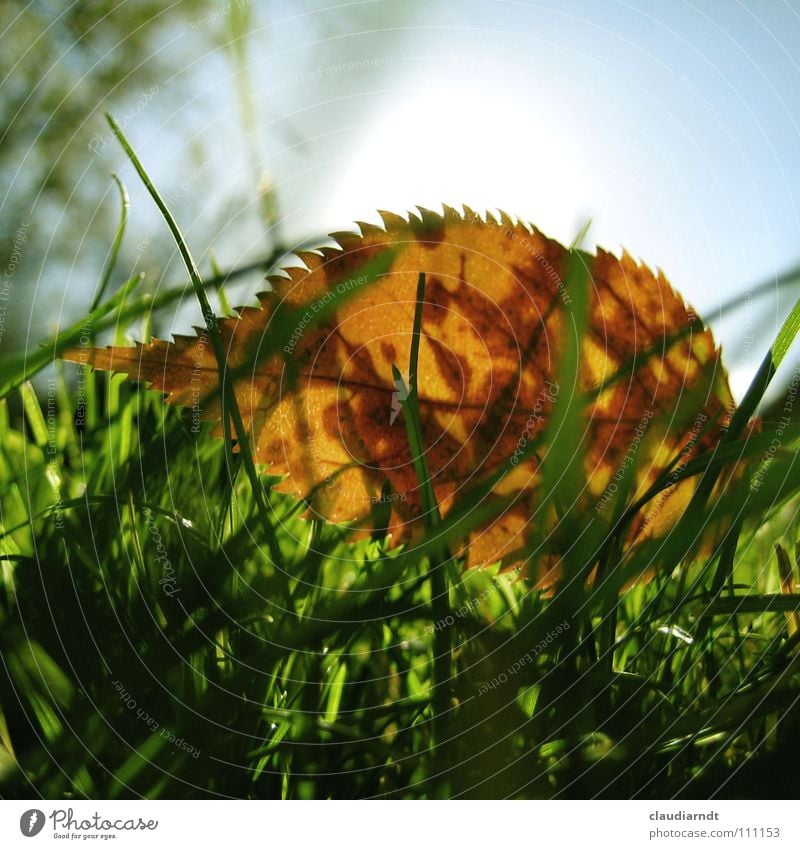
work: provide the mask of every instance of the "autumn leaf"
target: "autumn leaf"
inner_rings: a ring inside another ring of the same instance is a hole
[[[466,208],[462,214],[445,207],[443,216],[424,209],[407,219],[381,212],[384,228],[360,223],[360,233],[334,234],[338,246],[300,254],[301,265],[269,279],[271,290],[259,295],[259,304],[218,322],[235,396],[252,442],[254,457],[270,474],[283,476],[279,488],[307,501],[310,515],[368,530],[376,503],[391,501],[390,535],[395,544],[419,533],[422,498],[402,420],[404,383],[393,374],[408,370],[418,276],[426,278],[417,373],[419,416],[429,473],[442,513],[447,514],[460,495],[507,463],[508,469],[488,496],[502,506],[496,518],[471,531],[465,548],[469,565],[518,562],[526,553],[542,483],[543,439],[553,408],[578,394],[584,400],[581,443],[585,481],[579,504],[586,514],[610,522],[621,491],[629,501],[644,492],[660,475],[714,444],[734,407],[713,337],[662,276],[624,254],[582,254],[590,272],[587,328],[581,340],[578,386],[559,386],[561,355],[570,342],[571,302],[567,247],[506,216],[482,218]],[[127,347],[69,349],[64,358],[145,381],[222,433],[218,367],[206,328],[193,335]],[[663,533],[685,508],[694,486],[690,479],[673,486],[640,513],[630,530],[629,541]],[[543,558],[539,578],[544,584],[553,559]]]

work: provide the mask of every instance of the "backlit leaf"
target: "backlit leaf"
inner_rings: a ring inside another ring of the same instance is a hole
[[[576,343],[567,326],[571,318],[568,264],[575,253],[535,230],[502,214],[500,220],[445,208],[443,216],[424,209],[407,219],[383,212],[384,228],[363,224],[360,233],[334,234],[338,246],[300,254],[302,265],[270,280],[271,290],[259,296],[259,307],[245,307],[219,323],[235,393],[257,460],[272,474],[284,476],[280,488],[308,501],[310,515],[368,530],[377,503],[391,500],[390,534],[396,543],[420,533],[422,501],[402,418],[403,395],[395,375],[408,369],[418,276],[426,280],[418,365],[418,402],[426,462],[441,511],[445,516],[462,492],[485,479],[511,457],[510,471],[494,486],[489,499],[516,497],[489,525],[474,529],[468,541],[468,563],[519,562],[530,539],[537,504],[543,502],[541,466],[549,450],[578,450],[545,429],[555,406],[584,397],[582,427],[583,489],[570,509],[609,523],[624,479],[627,500],[642,494],[671,463],[678,470],[700,451],[713,446],[733,411],[732,399],[712,336],[664,278],[624,253],[620,259],[602,250],[580,256],[589,271],[587,329],[581,335],[576,387],[558,385],[565,345]],[[69,348],[64,358],[151,383],[170,403],[190,408],[195,419],[213,422],[221,436],[218,368],[206,328],[195,334],[128,348]],[[670,487],[637,515],[629,539],[661,534],[685,508],[695,483],[690,480]],[[557,523],[559,504],[555,497],[551,517],[537,520]]]

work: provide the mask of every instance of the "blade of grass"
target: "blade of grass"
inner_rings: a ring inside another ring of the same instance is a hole
[[[425,291],[425,273],[419,273],[409,363],[409,383],[403,407],[403,412],[412,460],[420,487],[423,505],[423,520],[429,534],[437,534],[441,521],[441,516],[425,458],[425,450],[419,411],[418,386],[418,364]],[[450,706],[450,690],[452,674],[452,639],[449,627],[436,627],[434,633],[433,699],[433,747],[442,746],[446,735],[444,721]],[[429,556],[429,575],[431,587],[431,601],[436,624],[445,622],[449,613],[449,591],[446,570],[447,563],[450,559],[450,553],[443,544],[438,550],[434,549]],[[393,364],[393,375],[397,386],[403,386],[403,377]]]
[[[176,243],[195,291],[212,344],[219,371],[221,414],[228,474],[232,476],[234,468],[233,451],[229,421],[232,421],[241,457],[247,473],[266,537],[271,559],[277,572],[284,576],[285,596],[289,600],[288,577],[283,569],[283,556],[268,511],[263,489],[252,456],[249,434],[245,428],[237,402],[228,378],[226,356],[216,316],[211,308],[199,271],[177,222],[150,178],[121,128],[108,112],[106,118],[112,130],[119,141],[162,215]]]
[[[43,448],[47,445],[48,439],[48,433],[44,416],[34,389],[30,383],[26,382],[22,386],[20,391],[23,408],[27,422],[32,434],[35,443],[38,447]]]
[[[125,186],[116,174],[111,174],[117,186],[120,197],[121,208],[119,221],[107,263],[97,291],[89,309],[90,313],[95,311],[101,302],[117,262],[125,231],[130,204],[129,196]]]
[[[216,288],[217,294],[223,314],[228,316],[233,314],[233,310],[227,296],[224,283],[224,275],[216,260],[214,253],[210,251],[210,263],[214,279],[220,281]]]
[[[743,298],[740,293],[726,301],[709,315],[709,320],[712,322],[721,318],[729,313],[736,311],[751,302],[754,298],[774,292],[780,289],[800,284],[800,265],[797,265],[778,275],[762,282],[749,289],[748,296]]]
[[[757,408],[779,367],[785,358],[800,329],[800,299],[798,299],[783,324],[759,368],[740,405],[734,413],[728,430],[721,441],[726,444],[740,434]]]

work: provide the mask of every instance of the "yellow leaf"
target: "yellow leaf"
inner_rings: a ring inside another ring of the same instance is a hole
[[[519,453],[542,433],[554,404],[574,388],[556,384],[570,297],[565,281],[569,250],[531,227],[502,215],[499,220],[445,208],[443,216],[426,210],[407,219],[383,212],[384,228],[360,224],[360,234],[334,234],[339,246],[301,254],[302,266],[270,279],[272,290],[259,296],[260,307],[243,307],[237,316],[219,321],[237,400],[258,462],[284,479],[279,488],[309,500],[311,514],[368,529],[376,502],[391,500],[390,532],[394,542],[407,540],[420,530],[421,499],[404,428],[397,415],[403,401],[391,369],[408,369],[418,274],[424,272],[426,283],[418,367],[420,421],[432,484],[444,515],[464,490],[482,480],[511,456],[521,458],[490,497],[521,496],[489,526],[475,529],[466,544],[469,564],[516,563],[525,551],[540,480],[538,458]],[[677,456],[682,464],[715,441],[733,410],[732,399],[712,336],[663,277],[624,254],[619,258],[600,249],[591,260],[588,330],[582,342],[579,390],[591,399],[586,407],[585,510],[597,516],[612,504],[616,481],[627,468],[633,470],[630,495],[641,494]],[[166,402],[191,408],[198,419],[215,422],[221,436],[217,365],[206,329],[196,335],[127,348],[70,349],[64,358],[146,381],[166,394]],[[685,508],[693,483],[676,485],[636,521],[630,540],[661,532]]]

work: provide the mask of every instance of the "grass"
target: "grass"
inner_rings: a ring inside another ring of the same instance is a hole
[[[683,474],[700,476],[702,494],[667,538],[622,554],[622,523],[598,538],[584,533],[586,516],[563,516],[578,540],[567,566],[575,579],[545,597],[525,579],[488,569],[460,571],[446,548],[476,521],[474,492],[443,518],[431,502],[426,537],[416,547],[389,549],[380,534],[354,543],[338,528],[304,520],[299,503],[272,490],[270,477],[252,475],[252,459],[191,428],[188,414],[166,406],[160,396],[117,378],[56,370],[36,392],[27,380],[82,334],[82,321],[29,360],[8,360],[0,370],[0,570],[0,793],[7,798],[366,798],[617,798],[798,797],[800,682],[796,548],[800,479],[792,389],[787,396],[789,422],[764,422],[761,434],[744,438],[741,415],[715,451],[691,461]],[[582,401],[563,403],[537,450],[546,449],[545,481],[554,504],[570,504],[581,483],[574,456]],[[108,301],[92,303],[92,328],[148,320],[172,295],[153,302],[136,297],[134,279]],[[754,410],[797,330],[793,312],[745,403]],[[426,476],[415,413],[416,365],[412,356],[404,415],[422,483]],[[719,545],[700,560],[689,560],[690,541],[712,521],[726,530]],[[742,462],[744,475],[717,498],[706,498],[715,479],[734,461]],[[185,257],[204,315],[214,325],[204,282],[186,248]],[[582,328],[579,251],[572,286],[575,333]],[[561,383],[569,386],[578,359],[565,357]],[[656,578],[630,588],[630,579],[648,569]],[[643,502],[620,515],[627,522]]]

